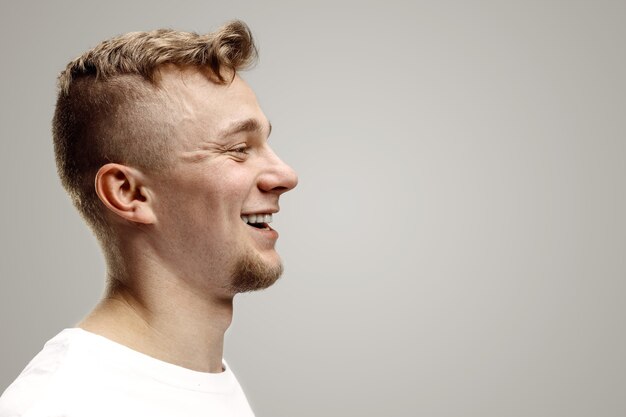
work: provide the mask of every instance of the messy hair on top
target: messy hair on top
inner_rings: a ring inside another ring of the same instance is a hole
[[[251,33],[246,24],[240,21],[233,21],[208,34],[201,34],[164,29],[147,32],[132,32],[103,42],[69,63],[58,79],[59,88],[52,128],[57,169],[62,183],[75,205],[104,247],[109,244],[112,230],[106,219],[105,210],[95,191],[94,180],[99,168],[109,162],[120,163],[148,170],[167,168],[171,138],[176,134],[175,110],[165,91],[159,87],[159,68],[172,65],[181,68],[194,67],[204,73],[211,82],[226,84],[232,81],[237,71],[251,66],[257,58],[257,50]]]
[[[257,56],[257,51],[250,31],[246,24],[240,21],[233,21],[215,32],[201,35],[193,32],[184,32],[167,29],[160,29],[148,32],[131,32],[103,42],[94,48],[70,62],[59,77],[59,87],[62,94],[68,94],[73,78],[88,75],[95,75],[97,79],[104,79],[123,74],[137,74],[154,83],[155,70],[164,64],[187,65],[208,68],[221,84],[227,82],[222,73],[223,67],[235,71],[245,69],[253,63]]]

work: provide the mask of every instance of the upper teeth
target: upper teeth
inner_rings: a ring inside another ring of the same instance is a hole
[[[249,215],[242,215],[241,218],[245,223],[271,223],[273,219],[271,214],[251,214]]]

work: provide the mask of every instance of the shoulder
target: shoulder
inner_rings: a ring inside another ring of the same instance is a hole
[[[42,350],[34,357],[11,385],[6,390],[0,398],[0,417],[36,417],[50,415],[49,412],[53,412],[53,404],[60,399],[58,395],[63,383],[63,374],[68,365],[72,360],[72,345],[73,339],[71,329],[66,329],[45,344]],[[41,412],[42,408],[46,410],[45,414]]]

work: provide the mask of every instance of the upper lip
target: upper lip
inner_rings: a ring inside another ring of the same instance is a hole
[[[261,214],[273,214],[278,213],[279,209],[275,208],[269,208],[267,209],[262,209],[251,211],[242,212],[241,215],[243,216]]]

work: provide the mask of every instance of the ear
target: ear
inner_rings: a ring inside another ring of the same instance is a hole
[[[135,223],[146,224],[152,224],[156,222],[156,217],[152,208],[152,199],[148,188],[145,183],[145,177],[139,170],[123,165],[113,163],[109,163],[101,167],[98,171],[95,178],[95,187],[97,195],[107,208],[122,218]]]

